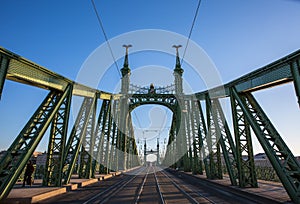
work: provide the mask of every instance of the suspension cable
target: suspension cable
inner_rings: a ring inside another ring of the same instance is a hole
[[[118,72],[120,78],[121,76],[120,70],[116,62],[116,60],[111,47],[107,36],[102,22],[99,14],[95,4],[94,0],[91,0],[91,2],[93,6],[94,11],[97,17],[97,19],[103,34],[106,42],[110,51],[110,53],[114,61],[114,64]]]
[[[194,26],[195,23],[198,15],[200,6],[201,4],[201,0],[199,0],[198,3],[196,11],[193,19],[191,28],[189,34],[186,44],[183,55],[181,60],[181,64],[182,64],[185,56],[188,45],[191,37]]]

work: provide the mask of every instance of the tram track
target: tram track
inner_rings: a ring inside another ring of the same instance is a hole
[[[268,200],[264,199],[259,196],[251,194],[246,194],[235,189],[218,185],[213,182],[199,179],[192,175],[170,169],[162,169],[161,167],[153,166],[148,167],[142,167],[132,171],[128,174],[123,174],[119,177],[108,180],[102,183],[92,185],[78,190],[77,192],[70,195],[74,197],[63,196],[60,198],[50,200],[45,203],[71,203],[68,201],[72,199],[72,203],[82,203],[86,204],[99,203],[136,203],[158,203],[163,204],[168,203],[209,203],[213,204],[220,203],[224,204],[231,203],[241,203],[245,204],[262,203],[279,203],[273,200]]]

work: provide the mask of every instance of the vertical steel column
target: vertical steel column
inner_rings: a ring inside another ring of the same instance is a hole
[[[126,152],[127,148],[127,140],[128,124],[127,126],[128,118],[128,113],[129,115],[128,106],[128,98],[127,94],[124,94],[120,100],[120,117],[119,126],[120,124],[118,138],[119,139],[118,146],[118,154],[119,152],[118,161],[118,169],[122,170],[126,170],[127,159],[127,155],[128,156]]]
[[[100,145],[102,136],[101,132],[103,123],[103,117],[105,108],[104,108],[107,101],[105,100],[103,100],[102,103],[98,118],[96,124],[95,132],[94,135],[95,135],[94,139],[94,143],[93,158],[94,158],[93,163],[93,167],[92,174],[94,178],[98,166],[100,162],[100,154],[102,146]]]
[[[211,100],[207,94],[206,99],[206,104],[207,124],[208,131],[207,134],[207,138],[206,136],[209,152],[209,157],[210,175],[208,175],[208,178],[213,179],[222,179],[222,171],[220,146],[219,140],[221,136],[217,134],[217,130],[216,129],[218,124],[216,124],[214,120],[215,114],[214,110],[212,112]]]
[[[111,146],[109,168],[112,169],[116,170],[117,168],[117,159],[116,161],[117,154],[116,149],[117,151],[116,145],[118,129],[117,124],[118,120],[118,116],[117,112],[118,104],[119,104],[117,100],[114,100],[113,103],[111,113],[113,117],[113,120],[112,125],[113,123],[111,138],[112,136],[111,142]]]
[[[106,128],[106,133],[105,131],[106,137],[106,141],[104,157],[105,172],[106,174],[110,173],[109,162],[110,164],[110,153],[112,145],[110,143],[110,138],[112,134],[111,129],[112,131],[112,126],[113,118],[111,112],[111,105],[112,97],[108,105],[106,106],[108,106],[106,110],[107,114],[106,119],[107,117]]]
[[[64,157],[63,174],[64,184],[68,184],[69,182],[75,166],[76,161],[77,163],[79,151],[83,140],[83,138],[87,128],[88,120],[92,112],[92,104],[93,106],[95,99],[96,101],[96,97],[92,98],[86,97],[83,101],[82,105],[77,116],[75,123],[73,127],[65,150]]]
[[[58,110],[67,94],[67,92],[61,93],[62,92],[51,91],[44,100],[27,123],[20,133],[9,148],[6,153],[2,158],[0,162],[0,200],[6,197],[17,180],[23,169],[32,155],[32,154],[39,143],[51,122],[51,121]]]
[[[194,140],[192,139],[191,138],[191,132],[193,133],[191,129],[191,104],[191,100],[185,100],[185,106],[186,112],[183,112],[183,114],[185,118],[185,126],[187,141],[188,147],[187,145],[188,153],[188,171],[189,171],[193,170],[191,171],[195,172],[195,166],[193,157],[197,156],[195,155],[193,155],[194,150],[192,145]]]
[[[291,62],[290,65],[291,72],[293,77],[293,82],[298,101],[299,107],[300,105],[300,70],[299,59],[294,62]]]
[[[9,59],[5,57],[6,56],[0,54],[0,99],[1,99],[3,87],[4,87],[4,84],[7,72],[9,64]]]
[[[200,166],[201,154],[200,149],[200,136],[201,138],[199,131],[199,111],[197,108],[197,102],[192,97],[191,102],[191,106],[189,112],[190,117],[191,121],[191,126],[192,138],[193,144],[192,142],[193,148],[193,160],[192,173],[194,174],[203,173]]]
[[[179,158],[180,158],[177,162],[177,167],[182,169],[185,171],[189,171],[188,166],[187,147],[187,143],[185,131],[185,119],[184,115],[185,107],[183,98],[181,96],[177,96],[177,101],[176,116],[175,114],[176,120],[176,128],[177,132],[176,137],[176,150],[177,154],[176,157]]]
[[[69,118],[70,108],[72,96],[73,85],[69,84],[66,90],[66,95],[62,103],[54,117],[52,122],[48,146],[46,166],[45,167],[45,172],[43,180],[43,186],[62,186],[62,173],[63,160],[67,135],[67,133]]]
[[[229,128],[226,119],[219,101],[219,99],[212,99],[212,106],[213,118],[215,126],[217,137],[222,148],[223,155],[226,166],[230,179],[232,185],[237,185],[238,174],[237,165],[236,154],[236,150]]]
[[[203,174],[203,163],[204,163],[206,171],[209,172],[208,163],[207,161],[208,149],[206,154],[206,149],[209,147],[206,145],[204,145],[204,140],[205,140],[207,135],[207,131],[206,124],[203,111],[201,104],[199,100],[198,99],[195,105],[196,105],[196,110],[198,110],[200,112],[196,115],[199,115],[199,119],[197,116],[196,118],[198,126],[196,127],[198,127],[199,147],[199,155],[200,160],[199,162],[200,170],[200,174]]]
[[[164,162],[163,162],[165,166],[176,168],[176,162],[175,160],[177,152],[176,154],[174,147],[176,143],[175,137],[176,133],[176,120],[174,114],[173,114],[171,126],[169,133],[169,138],[168,143],[166,149],[166,153],[165,157]]]
[[[91,178],[92,174],[92,159],[94,147],[94,143],[95,133],[94,135],[95,127],[95,122],[97,107],[97,99],[98,97],[96,93],[94,99],[92,103],[91,112],[87,119],[86,131],[85,132],[83,136],[82,149],[81,153],[80,154],[80,163],[79,174],[79,178],[84,178],[88,179]]]
[[[248,121],[241,107],[244,104],[239,104],[233,93],[234,89],[231,89],[231,104],[233,121],[235,138],[236,142],[236,152],[237,164],[239,175],[239,187],[246,187],[248,186],[253,187],[258,187],[256,173],[255,168],[253,151],[251,135],[250,126]]]
[[[236,90],[233,87],[233,94],[235,98],[238,102],[242,109],[258,139],[270,161],[278,176],[286,190],[293,202],[300,203],[300,166],[298,162],[273,125],[255,99],[250,93],[238,94]]]

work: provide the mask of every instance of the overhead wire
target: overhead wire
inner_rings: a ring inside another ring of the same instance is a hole
[[[117,64],[116,59],[114,55],[110,44],[106,33],[100,16],[94,1],[95,0],[91,0],[91,2],[99,24],[103,34],[106,42],[110,51],[110,53],[114,61],[114,64],[117,70],[120,77],[121,77],[120,69],[119,68]],[[136,112],[134,112],[134,116],[135,116],[137,121],[140,128],[141,130],[141,124],[137,116]]]
[[[192,34],[195,23],[199,12],[199,9],[201,4],[201,0],[199,0],[198,3],[194,16],[191,27],[189,33],[188,37],[184,51],[183,56],[182,54],[181,65],[183,62],[184,58],[186,54],[187,48],[189,44],[190,39]]]
[[[99,14],[96,6],[94,0],[91,0],[93,7],[95,13],[99,24],[103,34],[108,47],[110,51],[110,53],[114,61],[114,64],[120,77],[121,77],[120,69],[119,68],[116,62],[116,59],[114,55],[110,44],[104,28],[101,18]]]

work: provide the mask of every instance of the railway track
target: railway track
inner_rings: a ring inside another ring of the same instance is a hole
[[[71,199],[73,203],[82,203],[86,204],[97,203],[160,203],[162,204],[169,203],[213,203],[211,204],[220,203],[224,204],[229,203],[241,203],[245,204],[256,203],[277,203],[262,199],[257,195],[247,196],[232,191],[232,189],[224,188],[199,179],[182,173],[170,170],[165,170],[159,167],[153,166],[149,167],[142,167],[131,172],[131,175],[123,175],[110,181],[99,182],[99,183],[87,188],[87,191],[83,190],[84,188],[73,194],[74,197],[63,196],[60,198],[50,200],[44,203],[70,203]]]

